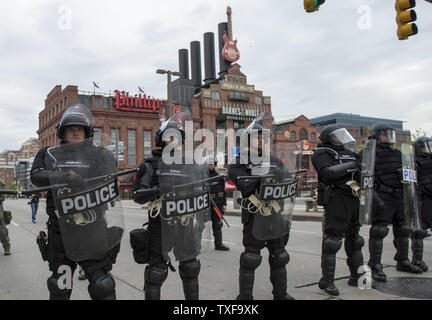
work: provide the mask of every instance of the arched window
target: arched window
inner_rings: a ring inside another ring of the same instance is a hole
[[[302,140],[308,140],[308,135],[306,130],[305,129],[301,129],[299,133],[299,139]]]
[[[311,140],[312,142],[316,142],[316,134],[315,133],[311,133]]]
[[[260,104],[258,105],[262,104],[262,98],[258,96],[256,97],[255,98],[255,104]]]
[[[220,92],[216,91],[212,91],[212,99],[216,100],[220,100],[221,98]]]
[[[296,140],[296,132],[294,131],[292,131],[290,136],[291,138],[291,140]]]

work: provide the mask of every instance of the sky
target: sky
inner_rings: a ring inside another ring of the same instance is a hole
[[[103,93],[118,89],[138,93],[138,85],[153,97],[166,98],[166,76],[156,74],[156,68],[178,71],[178,49],[189,49],[191,41],[199,40],[202,46],[204,32],[215,32],[216,48],[218,23],[227,21],[226,8],[229,4],[232,9],[233,36],[241,54],[239,63],[250,84],[271,98],[273,114],[277,121],[304,115],[309,118],[340,112],[405,121],[404,128],[412,131],[419,127],[432,136],[432,43],[432,3],[418,0],[416,5],[418,34],[405,41],[399,41],[396,32],[394,0],[327,0],[316,13],[305,13],[302,0],[241,0],[219,1],[191,0],[187,1],[107,0],[21,0],[17,1],[1,0],[0,8],[0,152],[6,149],[17,150],[29,137],[37,137],[38,115],[43,109],[47,94],[57,85],[77,85],[80,90],[93,91],[92,81],[98,83]],[[216,54],[216,70],[219,71],[219,62]],[[203,46],[200,53],[203,61]]]

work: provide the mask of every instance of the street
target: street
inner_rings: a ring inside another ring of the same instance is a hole
[[[48,291],[46,287],[46,280],[50,275],[47,263],[43,261],[36,243],[36,237],[41,230],[45,230],[46,215],[45,210],[45,201],[40,201],[36,225],[31,222],[31,210],[27,199],[5,200],[4,209],[12,211],[13,219],[8,227],[11,243],[12,256],[6,257],[0,249],[0,300],[48,300]],[[340,291],[339,297],[331,297],[318,288],[317,283],[321,275],[320,261],[321,251],[321,223],[317,221],[301,221],[294,219],[287,248],[291,258],[287,267],[288,275],[288,293],[297,299],[304,300],[346,299],[351,300],[390,299],[408,299],[394,294],[385,294],[376,290],[364,290],[348,286],[347,281],[349,273],[343,248],[338,252],[335,283]],[[201,262],[200,283],[200,299],[205,300],[234,300],[238,293],[238,280],[239,258],[243,248],[241,243],[242,229],[240,217],[231,215],[225,216],[231,228],[223,227],[223,243],[230,247],[229,252],[214,251],[211,230],[208,224],[203,235],[202,253],[199,258]],[[122,201],[126,232],[123,238],[120,252],[112,271],[116,282],[117,300],[142,300],[144,296],[143,290],[145,265],[139,265],[134,262],[129,240],[129,231],[140,227],[147,219],[147,211],[131,201]],[[255,275],[254,298],[258,300],[269,300],[273,298],[269,275],[268,251],[262,250],[263,260]],[[431,278],[431,271],[418,275],[409,274],[396,271],[393,257],[395,250],[392,243],[393,236],[391,231],[384,241],[383,265],[388,278],[398,277]],[[183,290],[178,272],[170,272],[162,288],[162,300],[184,300]],[[90,300],[87,290],[88,281],[78,281],[76,272],[74,274],[72,300]],[[432,264],[432,240],[429,236],[424,242],[424,260],[430,267]],[[361,234],[365,239],[363,250],[364,260],[368,262],[368,227],[362,227]],[[432,298],[432,287],[430,291],[425,293],[426,297]],[[179,263],[173,262],[173,266],[177,269]]]

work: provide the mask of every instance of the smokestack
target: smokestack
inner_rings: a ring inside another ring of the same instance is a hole
[[[179,52],[179,71],[181,74],[180,78],[185,79],[189,79],[189,69],[188,54],[188,50],[186,49],[180,49]]]
[[[204,83],[206,84],[216,79],[215,62],[215,54],[214,33],[212,32],[206,32],[208,33],[204,33],[204,54],[205,72],[205,76]]]
[[[225,60],[223,56],[222,57],[222,52],[224,45],[223,35],[226,34],[228,35],[228,22],[218,23],[218,27],[219,47],[219,64],[220,68],[219,77],[224,77],[227,73],[228,68],[231,66],[231,62]]]
[[[199,41],[198,41],[193,41],[190,43],[191,57],[191,71],[193,84],[195,88],[202,86],[201,62],[200,43]]]

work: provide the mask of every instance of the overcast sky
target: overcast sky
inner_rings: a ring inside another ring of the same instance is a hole
[[[203,42],[203,32],[214,32],[217,45],[217,24],[226,21],[226,6],[231,5],[233,12],[233,34],[241,54],[240,64],[250,83],[272,99],[272,110],[277,121],[303,114],[309,118],[337,112],[351,113],[406,121],[403,128],[413,130],[420,127],[432,135],[432,44],[432,4],[422,0],[417,0],[417,8],[419,33],[406,41],[398,41],[396,34],[394,0],[327,0],[319,12],[306,14],[302,0],[248,0],[212,1],[82,0],[57,1],[53,0],[0,0],[0,149],[19,149],[22,143],[30,137],[37,137],[38,115],[43,108],[46,96],[55,85],[77,85],[80,90],[93,90],[92,81],[99,83],[103,92],[121,89],[137,94],[139,85],[150,95],[166,99],[166,77],[155,73],[156,68],[178,70],[178,49],[190,47],[190,42],[196,40]],[[216,57],[216,70],[219,62]]]

